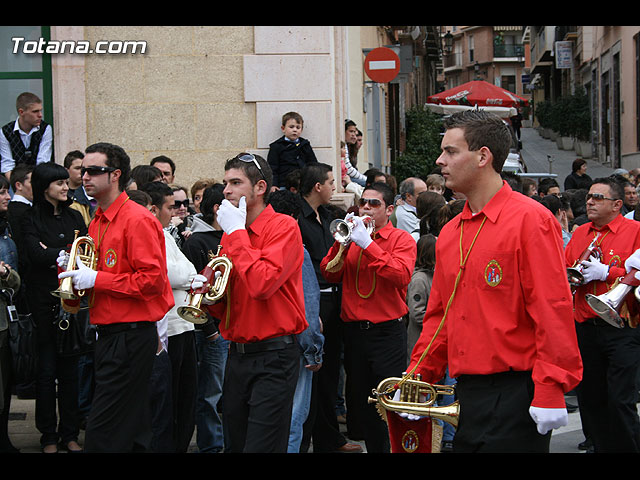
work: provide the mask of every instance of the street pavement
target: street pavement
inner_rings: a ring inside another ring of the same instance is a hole
[[[564,179],[571,171],[571,164],[577,156],[573,151],[559,150],[555,142],[543,138],[533,128],[522,128],[522,154],[530,172],[537,173],[554,173],[558,175],[557,180],[562,189]],[[9,435],[12,442],[22,453],[40,453],[39,439],[40,435],[35,426],[35,399],[20,399],[13,395],[11,406],[9,422]],[[554,431],[551,440],[550,453],[581,453],[577,445],[584,440],[581,427],[579,412],[569,413],[569,424]],[[588,168],[587,172],[593,178],[610,175],[614,169],[601,165],[596,160],[587,160]],[[197,452],[194,435],[189,452]],[[82,446],[84,438],[84,431],[81,430],[79,442]],[[575,397],[566,397],[569,403],[576,404]],[[366,452],[364,442],[349,440],[354,443],[359,443]],[[553,159],[550,172],[549,156]]]
[[[521,132],[521,137],[522,145],[521,154],[527,166],[529,173],[551,173],[557,175],[556,179],[561,189],[564,190],[564,180],[571,172],[572,162],[579,157],[574,150],[562,150],[558,148],[556,142],[543,138],[534,128],[523,128]],[[613,173],[614,169],[601,163],[594,159],[585,159],[587,163],[587,173],[592,179],[609,176]]]

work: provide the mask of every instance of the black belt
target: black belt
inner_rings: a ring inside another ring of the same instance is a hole
[[[323,293],[338,293],[340,290],[340,286],[336,285],[330,285],[320,289],[320,292]]]
[[[102,335],[115,334],[134,329],[144,328],[151,327],[155,327],[156,323],[148,321],[142,321],[138,322],[128,322],[109,324],[104,324],[96,325],[97,334]]]
[[[344,322],[345,325],[350,325],[358,328],[362,330],[365,330],[373,328],[387,325],[393,322],[397,322],[401,319],[395,319],[376,323],[369,321],[352,321]]]
[[[288,345],[295,343],[295,335],[286,335],[284,336],[276,337],[249,343],[240,343],[232,342],[230,347],[240,354],[246,354],[283,349]]]

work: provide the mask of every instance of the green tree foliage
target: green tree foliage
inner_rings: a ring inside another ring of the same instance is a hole
[[[435,167],[435,162],[440,154],[442,123],[441,116],[436,114],[424,107],[418,106],[412,108],[406,112],[406,147],[404,152],[397,158],[392,166],[392,173],[399,183],[406,178],[414,176],[425,178]]]

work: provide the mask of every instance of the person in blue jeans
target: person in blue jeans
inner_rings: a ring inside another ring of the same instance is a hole
[[[303,426],[309,414],[313,379],[313,373],[319,370],[322,365],[324,340],[319,313],[320,307],[320,288],[308,249],[303,248],[304,259],[302,269],[302,277],[304,294],[305,312],[308,327],[296,336],[301,350],[300,367],[293,403],[287,453],[300,453],[300,448],[303,436]],[[270,193],[269,202],[276,212],[292,216],[297,219],[300,212],[302,203],[299,196],[287,190],[280,190]]]
[[[200,453],[221,453],[224,449],[224,434],[222,420],[217,407],[222,396],[223,374],[225,368],[229,346],[229,341],[225,339],[217,332],[212,337],[207,337],[205,331],[196,329],[195,331],[198,360],[198,395],[196,407],[196,443]]]
[[[308,250],[304,249],[304,259],[302,273],[306,317],[309,327],[297,336],[302,351],[300,370],[293,403],[288,449],[287,453],[300,453],[300,447],[302,440],[304,423],[308,417],[310,406],[313,377],[313,373],[319,370],[322,365],[322,359],[324,338],[322,334],[319,315],[320,291],[315,272]]]

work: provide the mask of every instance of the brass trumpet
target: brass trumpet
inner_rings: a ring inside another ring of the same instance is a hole
[[[77,263],[77,259],[80,259],[82,263],[92,270],[96,270],[97,262],[96,250],[94,240],[89,236],[82,236],[78,237],[79,231],[75,229],[75,234],[74,241],[70,249],[66,272],[78,269]],[[73,282],[71,277],[66,277],[60,283],[59,288],[51,292],[52,295],[59,298],[64,302],[66,300],[78,300],[86,294],[85,290],[75,290],[73,286]]]
[[[584,282],[584,278],[583,273],[584,267],[581,262],[588,260],[593,253],[595,248],[597,239],[599,238],[599,233],[592,241],[580,257],[574,264],[573,266],[567,269],[567,275],[569,283],[573,287],[581,286]]]
[[[416,378],[401,378],[392,377],[382,380],[377,388],[372,390],[372,396],[368,398],[369,403],[374,403],[388,411],[411,414],[439,419],[457,428],[460,410],[460,406],[458,401],[446,406],[435,406],[438,395],[453,395],[455,391],[454,386],[436,385],[421,381],[419,374]],[[400,385],[400,400],[393,400],[393,395],[397,389]],[[421,396],[425,397],[421,402]]]
[[[233,266],[231,260],[225,255],[220,255],[221,246],[218,246],[217,253],[209,252],[209,262],[203,270],[201,274],[207,277],[207,283],[202,287],[194,291],[190,291],[188,295],[188,304],[178,307],[177,312],[180,317],[190,322],[197,324],[204,324],[208,319],[206,311],[201,308],[201,304],[204,298],[210,303],[214,303],[218,301],[225,295]]]

